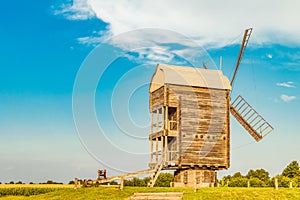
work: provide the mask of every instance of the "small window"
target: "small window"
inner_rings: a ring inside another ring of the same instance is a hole
[[[168,115],[169,127],[168,125],[169,129],[170,130],[177,130],[177,108],[175,107],[168,107]]]

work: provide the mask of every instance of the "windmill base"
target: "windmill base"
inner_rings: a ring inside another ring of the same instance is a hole
[[[171,187],[195,187],[199,188],[204,187],[216,187],[217,185],[217,172],[213,170],[203,169],[194,169],[190,168],[192,169],[179,169],[174,172],[174,182],[171,183]]]

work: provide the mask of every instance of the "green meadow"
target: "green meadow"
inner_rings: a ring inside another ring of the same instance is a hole
[[[156,187],[152,188],[142,187],[125,187],[122,192],[118,187],[110,187],[104,186],[84,188],[74,189],[72,185],[19,185],[21,186],[13,185],[0,185],[0,200],[30,200],[63,199],[94,200],[103,199],[116,200],[127,199],[136,192],[184,192],[184,196],[183,199],[188,200],[211,200],[220,199],[224,200],[243,199],[259,199],[263,200],[270,199],[278,200],[291,199],[300,200],[300,188],[279,188],[277,191],[273,188],[231,188],[227,187],[213,188],[204,188],[198,189],[196,193],[192,188],[178,188]]]

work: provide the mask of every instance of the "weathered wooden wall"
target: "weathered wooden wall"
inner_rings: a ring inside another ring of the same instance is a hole
[[[158,108],[156,107],[165,106],[179,108],[179,123],[180,129],[178,132],[177,136],[170,141],[169,146],[172,151],[178,150],[178,153],[173,152],[170,156],[171,159],[176,159],[176,165],[185,166],[194,166],[218,169],[228,169],[230,162],[230,137],[229,94],[230,90],[223,90],[202,88],[174,85],[166,85],[150,94],[150,112]]]
[[[180,107],[180,130],[178,134],[178,138],[181,156],[180,161],[180,165],[203,166],[217,168],[229,168],[229,156],[230,140],[229,125],[230,121],[229,116],[229,91],[223,90],[200,88],[170,85],[167,88],[168,93],[167,98],[168,106],[175,107]],[[175,146],[170,148],[175,149]]]
[[[173,186],[176,187],[214,187],[217,185],[216,172],[212,170],[191,169],[190,169],[179,169],[175,171],[174,176],[174,181]]]
[[[151,93],[150,92],[150,97],[149,101],[150,109],[151,112],[155,110],[159,107],[164,105],[164,86],[161,87],[157,90]]]

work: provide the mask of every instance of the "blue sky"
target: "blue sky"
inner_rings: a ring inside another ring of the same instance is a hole
[[[223,57],[223,73],[231,77],[237,57],[243,30],[251,25],[254,29],[235,82],[232,98],[240,94],[275,127],[275,131],[257,144],[240,125],[232,118],[231,137],[231,168],[227,171],[221,171],[219,176],[237,171],[245,173],[252,168],[264,168],[274,175],[280,173],[284,167],[293,160],[300,161],[299,146],[300,137],[297,122],[299,122],[300,99],[300,31],[295,20],[300,17],[297,10],[297,1],[277,2],[269,6],[270,1],[263,2],[255,1],[246,6],[238,1],[229,1],[216,8],[211,1],[191,1],[182,5],[179,1],[172,4],[168,1],[157,3],[150,1],[117,1],[113,3],[108,1],[62,1],[24,1],[2,3],[0,15],[0,61],[0,182],[16,181],[41,182],[50,179],[57,181],[67,182],[76,176],[82,178],[94,178],[98,168],[108,168],[110,175],[128,171],[147,169],[149,146],[147,138],[149,128],[148,97],[148,84],[155,69],[155,63],[188,64],[179,56],[184,56],[183,49],[187,43],[178,41],[178,34],[185,36],[206,49],[207,54],[200,48],[187,48],[191,59],[203,54],[210,68],[219,68],[219,56]],[[74,105],[72,103],[76,82],[81,90],[76,90],[78,97],[85,97],[86,93],[95,92],[95,103],[87,102],[86,108],[95,109],[96,121],[101,128],[94,126],[88,117],[82,116],[84,125],[73,119]],[[117,57],[105,70],[100,78],[95,76],[102,67],[98,62],[109,57]],[[76,78],[85,67],[95,63],[96,71],[88,71],[83,83]],[[153,28],[158,30],[153,36],[146,31],[136,32],[132,31],[141,28]],[[98,54],[105,44],[107,54]],[[95,91],[85,88],[95,83]],[[148,46],[152,48],[133,48]],[[112,36],[116,39],[107,41]]]

